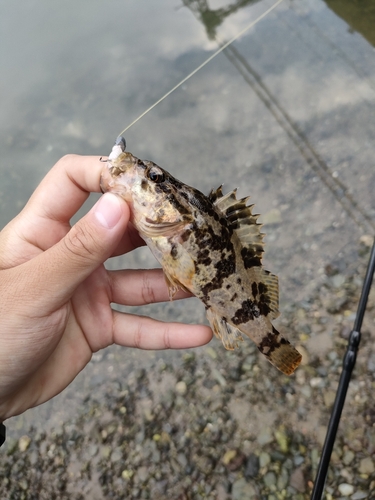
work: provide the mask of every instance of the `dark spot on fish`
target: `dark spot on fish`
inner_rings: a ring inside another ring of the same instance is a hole
[[[180,236],[180,237],[182,241],[182,242],[186,242],[189,238],[191,234],[192,231],[190,229],[186,229]]]
[[[214,266],[216,271],[215,276],[212,281],[205,284],[202,288],[202,292],[203,298],[201,298],[205,304],[209,299],[209,295],[211,291],[216,290],[222,288],[224,280],[230,276],[235,272],[235,268],[234,257],[235,256],[219,260]]]
[[[259,290],[260,295],[261,294],[263,294],[267,293],[268,289],[268,288],[264,283],[260,282],[258,286]]]
[[[174,259],[176,259],[178,255],[178,250],[176,245],[172,245],[172,247],[170,253],[171,257]]]
[[[260,315],[265,316],[267,316],[270,312],[271,310],[269,306],[270,302],[270,298],[266,295],[262,294],[264,295],[261,295],[256,303],[259,309]]]
[[[216,263],[215,268],[217,271],[217,275],[219,274],[222,279],[229,277],[235,272],[235,263],[233,257],[228,257],[230,258],[222,259],[220,260]]]
[[[226,287],[227,291],[228,290],[231,288],[231,284],[227,284]]]
[[[231,301],[233,301],[233,302],[237,299],[238,295],[237,293],[234,293],[232,297],[231,296]]]
[[[141,183],[141,187],[143,190],[147,190],[148,188],[148,181],[147,183],[146,179],[142,179]]]
[[[210,250],[207,248],[203,248],[205,249],[200,249],[197,254],[197,261],[198,265],[209,266],[212,262],[212,260],[210,256]]]
[[[237,284],[241,284],[241,279],[239,276],[237,279]]]
[[[137,165],[141,167],[142,168],[146,168],[146,166],[144,162],[140,159],[137,158],[136,161],[137,159]]]
[[[231,235],[228,229],[227,224],[221,225],[215,230],[219,229],[220,232],[216,233],[210,225],[206,225],[203,227],[198,226],[196,223],[193,223],[192,230],[194,232],[196,243],[200,249],[207,248],[211,251],[215,251],[226,252],[232,254],[234,259],[234,249],[233,244],[231,240]]]
[[[169,190],[171,185],[178,191],[181,196],[201,211],[209,215],[214,217],[214,210],[213,205],[209,198],[202,193],[198,190],[184,184],[180,181],[171,175],[167,173],[167,182],[165,184],[169,185]]]
[[[272,326],[272,332],[269,332],[266,337],[263,338],[262,341],[258,347],[261,353],[262,353],[268,357],[278,348],[282,345],[291,344],[285,338],[281,337],[278,331]]]
[[[243,301],[240,307],[236,312],[232,319],[233,324],[237,325],[245,323],[258,317],[260,313],[258,307],[254,302],[248,299]]]
[[[254,298],[256,298],[258,293],[258,286],[256,282],[253,282],[252,285],[252,293]]]
[[[241,251],[241,254],[245,268],[248,269],[255,266],[261,266],[261,260],[259,256],[257,256],[252,248],[244,247],[243,247]]]
[[[182,215],[186,215],[191,213],[190,212],[189,208],[181,203],[180,202],[177,198],[173,192],[172,193],[169,185],[168,187],[168,183],[164,182],[165,183],[157,184],[155,186],[155,190],[157,191],[159,187],[160,191],[160,192],[164,192],[167,196],[166,197],[167,201],[171,203],[176,210]]]

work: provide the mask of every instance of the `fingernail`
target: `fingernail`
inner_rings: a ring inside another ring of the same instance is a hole
[[[116,226],[120,219],[122,214],[121,203],[119,199],[115,194],[107,193],[102,196],[94,207],[94,214],[99,224],[107,229],[111,229]]]

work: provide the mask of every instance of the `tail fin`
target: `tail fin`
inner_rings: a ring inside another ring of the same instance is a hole
[[[264,354],[271,363],[282,372],[287,375],[292,374],[299,365],[302,358],[301,354],[272,326],[272,331],[265,337],[258,346],[258,348],[262,354]]]

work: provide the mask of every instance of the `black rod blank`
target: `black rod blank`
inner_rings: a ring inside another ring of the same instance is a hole
[[[343,362],[343,366],[335,399],[319,464],[312,494],[311,500],[321,500],[324,488],[330,460],[346,396],[352,372],[354,368],[357,354],[361,337],[361,328],[373,279],[375,268],[375,238],[374,240],[367,269],[353,329],[350,335],[346,351]]]

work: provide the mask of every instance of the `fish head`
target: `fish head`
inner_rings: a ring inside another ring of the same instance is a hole
[[[111,192],[120,196],[129,204],[131,211],[131,220],[142,236],[151,237],[172,235],[178,228],[192,222],[192,217],[188,197],[184,191],[185,185],[176,179],[163,169],[151,161],[141,160],[134,156],[129,152],[122,152],[115,158],[109,158],[102,171],[100,183],[102,192]]]

